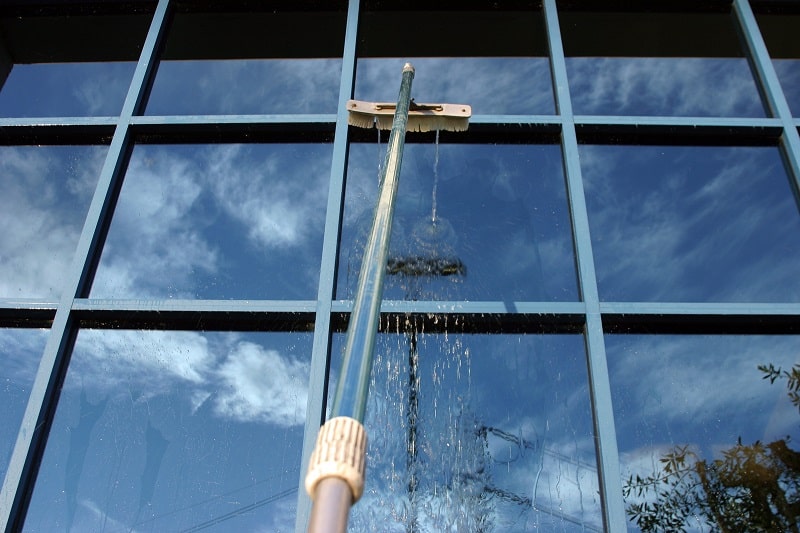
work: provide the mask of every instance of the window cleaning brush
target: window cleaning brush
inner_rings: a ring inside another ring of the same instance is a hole
[[[459,265],[432,265],[428,263],[413,261],[387,268],[388,249],[406,131],[466,130],[471,110],[469,106],[446,104],[414,104],[412,109],[410,95],[414,69],[408,62],[404,67],[397,104],[368,104],[364,102],[351,102],[348,106],[350,124],[360,127],[387,129],[387,124],[391,123],[386,159],[381,171],[380,188],[371,230],[365,249],[348,327],[344,359],[335,394],[330,418],[320,429],[315,448],[310,458],[305,484],[313,503],[308,529],[312,532],[342,532],[346,531],[349,509],[363,494],[366,456],[366,431],[362,423],[364,417],[376,335],[378,330],[384,277],[390,269],[409,269],[413,272],[433,266],[444,275],[457,273]]]
[[[408,123],[406,129],[413,132],[444,131],[467,131],[472,106],[460,104],[418,104],[412,99],[409,105]],[[390,130],[397,105],[393,103],[379,103],[354,100],[349,100],[347,104],[349,124],[361,128],[370,128],[374,126],[381,130]]]

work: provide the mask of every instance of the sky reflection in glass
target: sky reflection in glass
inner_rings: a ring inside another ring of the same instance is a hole
[[[13,329],[0,328],[0,480],[4,478],[27,404],[31,388],[43,349],[47,339],[47,330]]]
[[[528,531],[536,529],[571,532],[602,530],[583,341],[580,335],[478,335],[418,333],[415,352],[409,334],[391,334],[378,336],[365,423],[369,435],[365,495],[352,509],[350,522],[352,531],[451,531]],[[340,367],[345,335],[334,336],[334,380]],[[417,386],[411,387],[410,368],[416,368]],[[416,390],[418,408],[408,401]],[[417,489],[408,489],[412,479]],[[416,451],[408,451],[412,441]]]
[[[91,293],[94,298],[137,298],[314,299],[317,291],[331,149],[327,144],[276,144],[268,145],[247,144],[243,145],[137,145],[134,150]]]
[[[494,57],[490,58],[434,58],[386,59],[360,58],[357,63],[355,99],[377,102],[396,102],[403,64],[408,60],[416,70],[411,96],[419,103],[454,103],[471,105],[473,114],[553,114],[554,108],[549,62],[545,57]]]
[[[311,335],[306,333],[225,333],[83,330],[79,334],[25,525],[25,531],[176,531],[190,529],[216,531],[293,530],[306,404]]]
[[[710,116],[762,117],[765,113],[752,75],[745,58],[567,58],[566,63],[573,106],[575,114],[602,115]]]
[[[761,147],[582,146],[580,154],[587,199],[591,236],[601,299],[608,301],[793,302],[800,300],[800,215],[778,149]]]
[[[95,116],[113,116],[119,114],[136,65],[134,62],[105,62],[103,63],[47,63],[14,65],[0,92],[0,116],[5,117]]]
[[[581,115],[686,116],[717,117],[764,117],[765,110],[736,29],[737,23],[732,15],[714,10],[691,12],[659,11],[659,7],[646,11],[609,11],[602,7],[593,9],[587,5],[586,9],[566,10],[561,14],[561,23],[573,111]]]
[[[558,147],[553,145],[439,145],[439,165],[435,168],[436,146],[432,144],[406,144],[390,244],[390,259],[423,256],[427,258],[457,258],[465,266],[466,274],[443,276],[412,276],[401,274],[386,277],[385,299],[496,300],[502,299],[556,301],[578,299],[562,165]],[[384,161],[386,142],[380,145],[356,144],[351,147],[345,201],[345,216],[340,253],[337,298],[351,298],[355,290],[363,251],[372,220],[377,193],[378,161]],[[435,193],[436,225],[432,221]]]
[[[759,440],[764,445],[787,438],[789,449],[797,450],[799,410],[789,399],[785,379],[769,383],[757,366],[770,364],[788,370],[800,361],[800,338],[793,336],[722,336],[612,335],[605,337],[623,480],[638,475],[643,477],[665,472],[661,459],[677,446],[685,446],[701,460],[720,459],[724,451],[732,449],[740,439],[743,445],[750,446]],[[700,525],[700,519],[694,518],[686,525],[691,532],[715,530]],[[645,499],[632,494],[626,499],[626,507],[654,496],[651,492]]]
[[[57,300],[61,294],[107,150],[107,146],[1,146],[0,151],[0,187],[3,192],[0,196],[0,225],[3,229],[0,239],[0,297],[33,297]]]
[[[335,113],[338,99],[338,90],[341,68],[341,59],[299,59],[287,60],[244,59],[230,60],[165,60],[161,62],[146,109],[147,115],[214,114],[272,114]]]

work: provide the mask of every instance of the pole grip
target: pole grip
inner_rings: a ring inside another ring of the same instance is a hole
[[[363,494],[364,486],[367,436],[364,426],[358,421],[352,418],[343,416],[330,419],[320,428],[315,448],[311,456],[305,483],[306,489],[313,501],[315,497],[317,484],[322,480],[329,477],[335,477],[344,480],[349,486],[352,493],[352,503],[358,501]]]

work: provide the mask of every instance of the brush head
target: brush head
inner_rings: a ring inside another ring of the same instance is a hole
[[[412,100],[409,109],[407,131],[417,132],[440,131],[467,131],[472,106],[459,104],[417,104]],[[347,106],[348,112],[348,123],[356,127],[365,128],[376,127],[381,130],[390,130],[393,122],[396,104],[392,103],[379,103],[349,100]]]
[[[387,262],[387,268],[386,272],[391,275],[402,275],[415,277],[426,276],[438,276],[466,275],[466,267],[459,258],[451,257],[437,257],[407,256],[403,257],[390,258]]]

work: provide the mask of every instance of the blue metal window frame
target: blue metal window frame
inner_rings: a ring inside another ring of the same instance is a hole
[[[337,114],[324,115],[143,116],[143,106],[152,82],[175,0],[156,1],[152,21],[119,117],[0,119],[0,144],[65,143],[110,145],[60,301],[0,299],[0,327],[50,327],[50,331],[0,494],[0,522],[5,531],[21,530],[78,328],[97,327],[295,331],[314,331],[304,445],[301,459],[306,464],[325,413],[332,333],[346,328],[351,302],[333,299],[349,142],[359,140],[359,133],[349,131],[344,103],[354,92],[360,0],[348,0]],[[134,139],[138,142],[232,140],[244,138],[270,140],[301,139],[305,142],[333,141],[333,151],[317,301],[100,300],[87,297]],[[580,290],[580,302],[426,302],[384,301],[381,311],[386,318],[413,315],[431,331],[436,327],[430,316],[445,314],[458,317],[466,330],[486,333],[571,331],[584,333],[586,348],[604,524],[606,531],[623,531],[627,526],[622,497],[619,461],[604,340],[605,332],[727,333],[797,333],[800,329],[800,304],[739,304],[600,302],[598,292],[578,150],[581,142],[605,142],[610,136],[639,143],[678,141],[687,144],[725,143],[779,146],[796,194],[800,198],[800,119],[793,118],[748,0],[732,0],[730,7],[769,115],[765,118],[721,118],[584,116],[573,114],[560,27],[558,0],[543,0],[542,5],[557,112],[553,115],[485,115],[473,117],[470,132],[456,142],[491,142],[499,138],[524,139],[547,137],[561,143]],[[303,531],[311,506],[299,480],[296,531]]]

